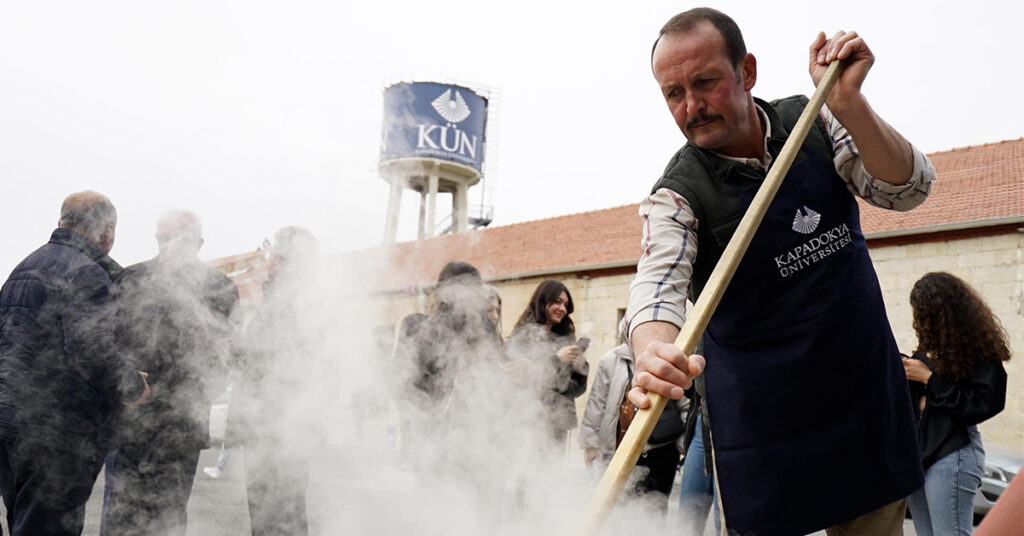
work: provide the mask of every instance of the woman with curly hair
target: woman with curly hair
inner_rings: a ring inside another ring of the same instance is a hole
[[[919,343],[913,357],[903,359],[918,419],[918,434],[925,474],[925,485],[909,497],[908,504],[918,536],[972,534],[973,500],[979,486],[984,462],[984,450],[976,425],[999,413],[1004,408],[1007,377],[1002,363],[1011,357],[1006,333],[987,305],[966,282],[947,272],[927,273],[914,286],[910,295],[914,327]]]

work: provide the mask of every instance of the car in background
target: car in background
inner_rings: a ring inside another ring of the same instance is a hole
[[[1024,460],[1024,454],[1008,448],[997,445],[984,444],[985,456],[985,461],[980,488],[976,494],[974,501],[974,511],[975,517],[980,517],[986,514],[1006,489],[1013,478],[1020,473]]]

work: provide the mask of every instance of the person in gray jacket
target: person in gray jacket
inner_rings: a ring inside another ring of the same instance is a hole
[[[600,458],[603,466],[607,466],[634,416],[636,408],[626,397],[632,378],[634,367],[633,353],[629,344],[623,343],[603,355],[600,359],[596,376],[589,395],[579,434],[579,443],[584,452],[584,459],[589,468]],[[656,430],[653,441],[646,444],[632,476],[632,493],[636,496],[642,496],[654,490],[662,495],[657,502],[659,508],[667,509],[667,503],[682,450],[683,428],[689,406],[689,399],[673,401],[674,406],[665,410],[665,418],[659,420],[659,426],[663,432],[659,438]],[[671,418],[677,422],[670,423]]]

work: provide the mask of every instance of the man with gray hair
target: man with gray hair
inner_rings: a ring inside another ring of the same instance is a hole
[[[159,254],[153,259],[128,267],[117,283],[119,311],[116,334],[128,358],[148,373],[153,392],[150,402],[123,420],[106,463],[106,484],[101,530],[102,536],[184,534],[187,522],[186,510],[201,450],[209,446],[209,420],[211,400],[225,389],[227,359],[235,333],[233,314],[239,299],[237,288],[229,278],[198,260],[198,253],[203,243],[200,219],[192,212],[176,210],[163,213],[157,223],[156,237]]]
[[[135,408],[150,396],[146,376],[117,352],[111,320],[112,282],[122,270],[108,255],[115,237],[116,212],[108,197],[87,190],[68,196],[62,205],[59,224],[48,242],[16,266],[0,291],[0,487],[12,536],[77,535],[83,530],[85,506],[107,450],[116,421],[125,408]]]

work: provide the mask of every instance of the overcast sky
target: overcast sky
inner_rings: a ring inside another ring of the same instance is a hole
[[[68,193],[92,188],[111,197],[119,211],[118,238],[111,256],[127,266],[155,255],[154,226],[159,212],[172,208],[194,209],[205,221],[205,259],[253,250],[283,225],[308,226],[329,252],[375,246],[382,240],[388,189],[376,172],[384,85],[402,77],[466,80],[495,91],[496,142],[491,146],[494,226],[638,202],[684,139],[673,124],[649,71],[650,46],[662,22],[692,4],[676,2],[440,1],[321,2],[123,1],[0,1],[0,187],[2,233],[0,270],[5,276],[18,261],[45,241],[56,222],[61,201]],[[807,73],[807,48],[817,31],[858,30],[878,58],[863,90],[875,109],[926,153],[1024,136],[1024,111],[1020,94],[1024,81],[1019,65],[1021,3],[992,0],[968,2],[867,2],[719,2],[711,4],[736,18],[758,63],[757,97],[771,98],[814,91]],[[404,200],[400,239],[414,238],[417,205],[411,196]],[[442,196],[439,219],[451,210]],[[473,189],[469,202],[478,203],[481,191]]]

